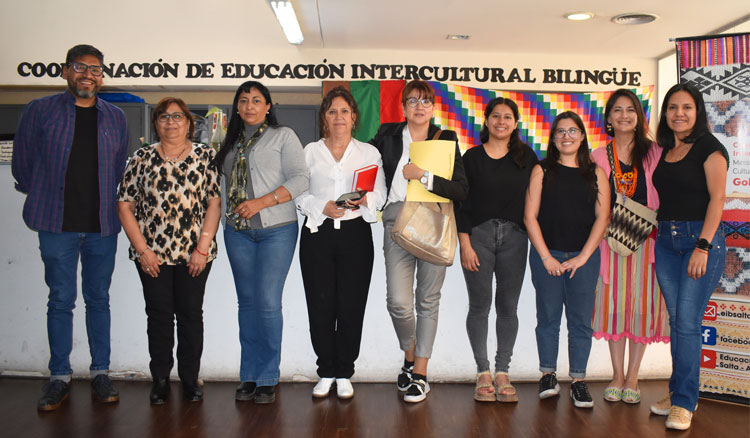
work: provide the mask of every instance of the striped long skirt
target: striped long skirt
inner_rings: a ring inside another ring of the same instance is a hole
[[[667,308],[658,285],[653,264],[648,263],[649,254],[655,242],[652,238],[648,238],[638,251],[626,257],[621,256],[613,251],[609,250],[609,284],[604,284],[600,275],[597,285],[595,306],[592,326],[595,338],[615,341],[625,337],[639,343],[669,342],[670,334]]]

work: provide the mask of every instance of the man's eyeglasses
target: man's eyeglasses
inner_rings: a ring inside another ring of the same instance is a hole
[[[432,106],[433,102],[429,99],[425,98],[419,99],[415,97],[410,97],[406,99],[406,104],[410,107],[415,108],[413,107],[417,107],[418,103],[421,103],[423,107],[428,108]]]
[[[581,130],[577,128],[573,128],[565,129],[559,128],[561,129],[556,129],[554,132],[554,137],[557,138],[562,138],[567,134],[572,139],[578,138],[582,131]]]
[[[180,123],[182,121],[186,119],[186,115],[182,112],[176,112],[174,113],[163,113],[158,116],[157,119],[160,123],[164,123],[164,124],[168,123],[170,119],[176,123]]]
[[[77,62],[73,62],[68,65],[73,69],[73,71],[80,74],[84,73],[88,70],[94,76],[103,76],[103,67],[99,65],[88,65],[83,63]]]

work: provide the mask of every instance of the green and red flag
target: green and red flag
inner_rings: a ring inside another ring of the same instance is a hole
[[[356,139],[365,142],[373,138],[382,123],[400,122],[404,120],[401,102],[401,94],[405,84],[405,80],[388,80],[382,81],[369,80],[365,81],[323,81],[323,96],[336,87],[340,86],[349,90],[356,101],[360,114],[359,126],[355,134]]]

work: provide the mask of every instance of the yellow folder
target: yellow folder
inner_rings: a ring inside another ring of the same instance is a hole
[[[433,174],[450,180],[452,176],[455,157],[455,141],[443,140],[427,140],[429,141],[413,142],[410,145],[410,161],[423,169],[428,171]],[[434,202],[441,202],[446,203],[451,200],[429,192],[419,180],[409,180],[407,187],[406,201]]]

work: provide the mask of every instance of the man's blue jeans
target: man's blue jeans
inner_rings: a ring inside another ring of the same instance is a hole
[[[659,221],[655,251],[655,271],[668,310],[671,332],[670,339],[673,370],[669,383],[672,405],[680,406],[692,412],[698,400],[702,342],[701,337],[701,324],[706,306],[715,287],[724,270],[726,251],[724,235],[720,225],[711,243],[713,247],[709,252],[706,267],[706,273],[696,281],[690,278],[687,273],[689,259],[694,250],[703,226],[703,221]]]
[[[225,245],[232,270],[238,299],[238,314],[241,351],[240,380],[244,382],[254,382],[259,386],[272,386],[278,384],[283,322],[282,311],[282,294],[284,285],[293,256],[297,239],[298,226],[296,222],[276,228],[236,231],[228,224],[224,231]]]
[[[556,371],[558,354],[561,317],[564,305],[568,331],[569,376],[575,379],[584,379],[591,347],[593,330],[591,324],[595,300],[595,290],[601,262],[598,248],[589,258],[586,263],[576,271],[574,276],[571,280],[569,271],[558,277],[549,275],[546,270],[536,249],[532,246],[530,251],[529,260],[533,283],[536,290],[537,320],[536,335],[538,352],[540,360],[540,371],[547,373]],[[551,256],[561,263],[576,256],[580,253],[551,250]]]
[[[73,334],[73,315],[77,294],[77,271],[79,256],[81,261],[82,292],[86,310],[86,325],[90,352],[92,360],[90,367],[91,372],[108,370],[110,362],[110,325],[109,288],[114,267],[117,242],[117,235],[103,237],[98,233],[63,232],[59,233],[38,231],[41,255],[45,268],[45,281],[49,288],[47,323],[50,352],[49,370],[52,378],[70,376],[72,372],[69,356],[72,350]]]

